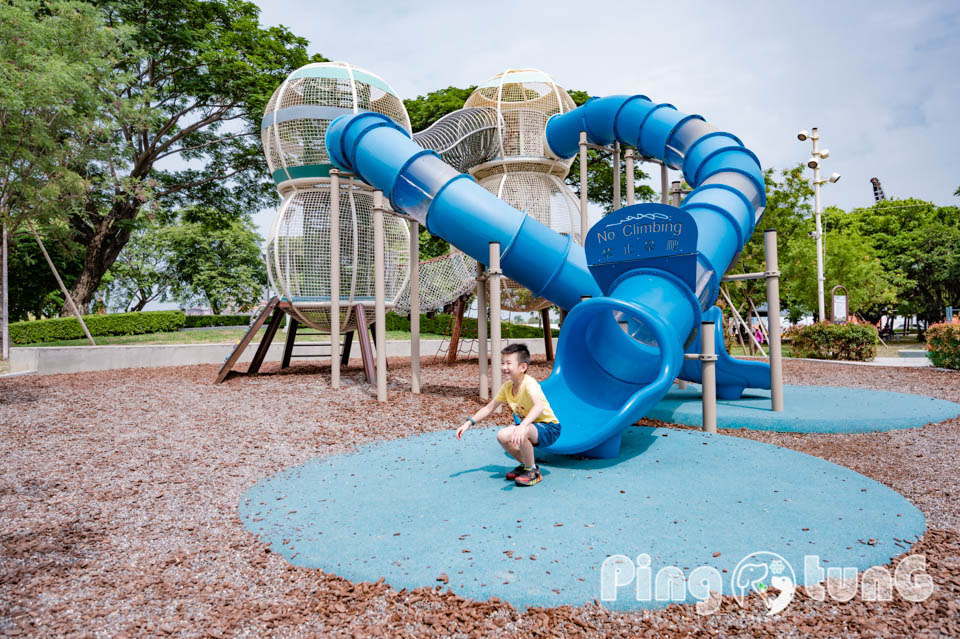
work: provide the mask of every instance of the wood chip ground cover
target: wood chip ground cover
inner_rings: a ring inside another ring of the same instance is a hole
[[[739,430],[727,433],[791,448],[852,468],[898,491],[924,511],[929,531],[910,552],[923,554],[936,589],[928,600],[915,604],[897,597],[891,602],[818,602],[800,595],[783,614],[771,620],[757,599],[744,608],[725,597],[717,614],[700,618],[691,606],[673,605],[664,610],[617,614],[598,605],[519,611],[499,600],[471,601],[455,595],[443,580],[412,591],[395,590],[385,583],[353,583],[321,571],[291,566],[246,532],[237,517],[237,504],[244,490],[265,476],[315,457],[343,453],[362,443],[455,427],[458,421],[481,405],[475,394],[476,361],[449,366],[424,362],[424,395],[410,394],[408,361],[390,360],[390,404],[377,404],[357,365],[344,371],[342,390],[328,388],[329,367],[301,364],[281,373],[273,364],[257,378],[233,377],[220,387],[213,384],[216,366],[128,370],[0,379],[0,635],[31,637],[552,637],[580,636],[701,637],[959,637],[960,629],[960,418],[911,430],[851,435],[803,435]],[[787,361],[786,383],[855,386],[914,393],[960,402],[960,374],[943,371]],[[530,372],[542,380],[551,368],[540,359]],[[664,424],[645,419],[638,427]]]

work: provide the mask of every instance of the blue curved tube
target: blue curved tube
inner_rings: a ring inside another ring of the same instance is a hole
[[[339,117],[328,128],[326,142],[332,163],[383,191],[396,209],[405,212],[480,262],[488,265],[490,242],[499,242],[504,274],[569,311],[560,340],[554,372],[542,384],[563,426],[560,438],[546,450],[561,453],[581,453],[597,457],[616,457],[619,451],[620,433],[660,400],[683,367],[683,344],[690,341],[705,309],[716,299],[720,277],[736,258],[753,230],[765,203],[763,175],[758,161],[735,136],[714,130],[698,115],[688,115],[667,104],[655,104],[643,95],[594,99],[579,108],[549,119],[545,133],[550,150],[559,157],[571,157],[578,152],[580,131],[586,131],[590,142],[606,145],[618,140],[683,171],[686,180],[695,187],[682,206],[698,225],[696,287],[659,268],[639,267],[628,270],[607,286],[606,297],[589,270],[583,248],[513,208],[443,162],[435,153],[421,149],[402,129],[382,114],[364,113]],[[723,368],[718,366],[718,386],[723,387]],[[594,298],[581,303],[582,295]]]

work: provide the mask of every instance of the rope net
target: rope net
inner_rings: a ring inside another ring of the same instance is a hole
[[[439,310],[462,295],[474,290],[476,286],[477,263],[474,259],[454,248],[450,253],[419,263],[420,287],[419,291],[420,311],[425,312]],[[411,305],[409,281],[395,300],[395,311],[404,314],[410,313]]]
[[[343,62],[310,63],[296,70],[276,89],[267,105],[262,123],[261,137],[269,169],[277,185],[293,179],[328,177],[330,165],[324,141],[326,131],[331,121],[343,114],[371,111],[386,115],[410,132],[411,128],[409,118],[403,103],[390,86],[375,74]]]
[[[436,151],[445,162],[461,172],[467,172],[470,168],[488,161],[500,155],[499,128],[501,124],[497,111],[491,108],[464,108],[446,115],[422,132],[413,135],[413,140],[423,148]]]
[[[547,157],[544,134],[547,121],[552,115],[568,111],[576,107],[572,97],[547,74],[535,69],[506,70],[482,83],[466,101],[465,107],[493,109],[499,114],[499,134],[502,150],[500,156],[472,168],[469,173],[487,190],[512,206],[525,212],[556,232],[569,236],[579,244],[581,231],[579,203],[572,192],[563,182],[573,161]],[[549,307],[551,303],[511,280],[502,277],[502,308],[511,311],[537,311]]]
[[[309,188],[295,190],[285,198],[276,218],[267,247],[268,273],[272,287],[292,304],[294,314],[303,322],[321,331],[330,329],[331,269],[331,193],[328,180]],[[340,277],[341,331],[355,330],[356,322],[351,306],[358,303],[371,308],[375,304],[373,198],[372,190],[350,181],[341,184],[339,227]],[[409,227],[405,221],[392,215],[384,215],[385,278],[384,283],[386,306],[391,308],[401,291],[408,286],[409,270]],[[373,322],[373,313],[367,313],[367,324]]]

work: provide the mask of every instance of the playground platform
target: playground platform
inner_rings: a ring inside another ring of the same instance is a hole
[[[316,459],[263,480],[246,492],[238,508],[245,527],[295,565],[324,569],[357,582],[384,579],[395,589],[446,584],[459,595],[482,600],[495,595],[519,607],[588,604],[601,596],[601,575],[606,557],[648,555],[653,576],[672,566],[687,576],[699,566],[712,566],[722,577],[723,594],[731,594],[730,578],[743,558],[762,552],[780,555],[802,584],[805,556],[816,555],[821,566],[867,567],[885,564],[908,549],[925,531],[924,515],[900,494],[854,471],[806,454],[744,439],[684,430],[634,427],[625,430],[621,458],[612,461],[546,455],[542,461],[545,480],[535,487],[520,488],[502,477],[516,462],[499,452],[492,429],[471,430],[461,443],[449,432],[432,433],[364,446],[356,453]],[[619,609],[660,608],[670,601],[637,601],[632,583],[604,606]],[[689,602],[694,600],[686,589],[673,595]]]

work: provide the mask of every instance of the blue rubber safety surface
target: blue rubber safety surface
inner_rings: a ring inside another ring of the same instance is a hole
[[[721,429],[734,428],[805,433],[855,433],[914,428],[960,416],[960,404],[919,395],[845,387],[784,385],[784,412],[772,412],[769,390],[747,389],[739,400],[717,400],[717,427]],[[680,390],[675,386],[646,416],[670,423],[702,427],[701,387],[697,384],[689,384],[687,389]]]
[[[672,565],[689,577],[698,566],[711,565],[722,578],[722,592],[731,594],[731,577],[740,560],[755,552],[773,552],[783,557],[803,584],[804,555],[818,554],[821,568],[880,566],[907,550],[925,530],[924,515],[898,493],[856,472],[802,453],[736,437],[685,430],[633,427],[624,430],[622,456],[614,461],[545,455],[542,461],[544,480],[534,487],[518,487],[503,477],[515,464],[495,442],[495,429],[472,429],[458,442],[452,430],[366,445],[354,453],[317,459],[263,480],[246,491],[238,509],[246,528],[294,564],[319,568],[357,582],[384,578],[394,589],[438,586],[438,576],[447,574],[449,588],[462,596],[483,600],[496,595],[518,607],[586,604],[601,596],[602,563],[610,555],[650,555],[652,576]],[[665,607],[668,601],[637,600],[632,582],[616,590],[616,599],[603,604],[616,609]],[[702,597],[684,588],[674,599],[692,602]]]

